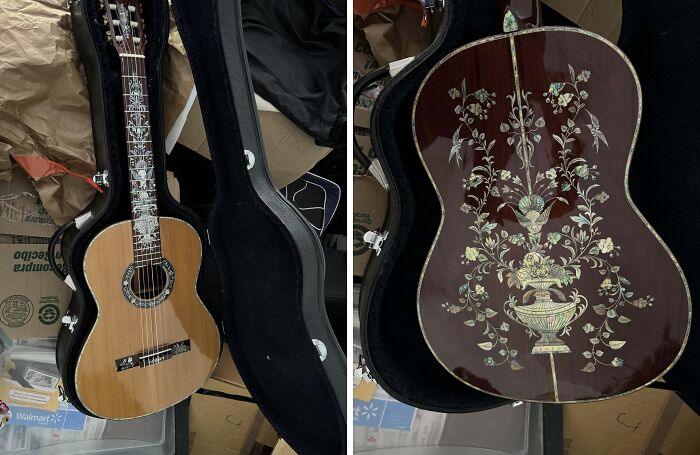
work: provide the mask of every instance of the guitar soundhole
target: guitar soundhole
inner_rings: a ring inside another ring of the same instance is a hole
[[[134,273],[131,279],[131,289],[135,296],[142,300],[150,300],[154,299],[162,293],[167,286],[169,280],[166,270],[159,264],[157,265],[149,265],[139,266],[135,268]]]
[[[165,301],[173,290],[175,278],[175,271],[171,263],[165,258],[160,258],[160,264],[145,264],[136,266],[134,263],[130,264],[124,273],[122,284],[122,292],[127,301],[140,308],[152,308],[160,304]]]

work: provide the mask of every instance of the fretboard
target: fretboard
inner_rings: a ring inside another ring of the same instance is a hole
[[[134,260],[135,266],[158,265],[161,260],[161,247],[152,146],[147,84],[145,68],[145,60],[143,56],[129,55],[121,55],[123,96],[130,188]]]

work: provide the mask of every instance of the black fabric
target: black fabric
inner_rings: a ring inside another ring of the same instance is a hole
[[[415,303],[420,274],[440,221],[440,204],[416,152],[411,132],[412,105],[418,88],[428,71],[453,49],[472,41],[500,33],[502,24],[495,2],[474,0],[455,0],[447,4],[442,27],[435,44],[417,59],[418,64],[406,69],[387,84],[376,103],[372,117],[373,146],[390,180],[390,204],[388,217],[394,225],[388,228],[391,237],[385,242],[380,257],[371,260],[366,272],[360,299],[361,336],[367,364],[379,384],[392,396],[413,406],[441,412],[473,412],[506,404],[507,400],[476,391],[456,379],[438,363],[425,342],[419,324]],[[543,14],[547,25],[572,25],[568,21],[543,5]]]
[[[266,168],[255,121],[250,122],[254,106],[247,82],[244,56],[236,51],[239,41],[234,13],[236,2],[229,0],[204,0],[199,2],[173,1],[173,7],[181,36],[189,57],[198,91],[216,180],[216,199],[209,217],[209,232],[213,250],[222,276],[223,316],[227,341],[241,376],[264,414],[284,439],[300,454],[339,454],[345,451],[345,421],[342,403],[338,403],[333,387],[309,335],[309,320],[305,319],[304,306],[309,281],[316,280],[312,285],[322,286],[323,275],[313,276],[318,272],[304,268],[304,253],[296,246],[299,239],[288,231],[289,223],[280,219],[279,207],[290,207],[268,179],[254,181],[252,174]],[[244,153],[244,145],[256,155],[256,166],[249,173]],[[232,75],[229,57],[239,55]],[[238,110],[244,103],[251,112]],[[322,256],[315,261],[322,267]],[[325,318],[325,310],[317,318]]]
[[[313,137],[319,145],[334,147],[342,146],[345,142],[346,120],[346,18],[337,10],[318,0],[306,0],[290,2],[282,2],[274,0],[244,0],[242,4],[243,30],[246,41],[250,68],[255,92],[274,105],[300,128]]]
[[[693,302],[700,302],[700,248],[693,233],[700,220],[697,210],[696,196],[700,190],[700,114],[697,108],[700,98],[697,85],[700,68],[697,57],[700,53],[700,41],[697,37],[697,25],[700,20],[700,0],[671,0],[659,3],[636,0],[624,0],[623,5],[623,25],[619,43],[635,67],[642,87],[643,109],[641,127],[630,168],[629,181],[630,196],[642,213],[672,251],[685,273]],[[700,380],[700,370],[697,359],[700,354],[700,334],[694,321],[688,343],[679,361],[665,376],[666,380],[678,390],[682,399],[700,414],[700,398],[697,385]]]

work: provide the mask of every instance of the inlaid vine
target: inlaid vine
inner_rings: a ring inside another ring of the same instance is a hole
[[[468,227],[475,235],[460,257],[465,268],[464,282],[458,289],[457,303],[443,302],[442,307],[450,313],[462,316],[464,325],[482,330],[483,339],[476,342],[479,348],[492,354],[482,358],[486,366],[509,365],[514,371],[525,367],[515,359],[519,353],[509,342],[507,334],[515,324],[523,326],[530,337],[539,337],[532,350],[533,354],[569,353],[570,349],[559,337],[570,336],[573,322],[585,314],[593,297],[582,295],[574,285],[581,277],[583,268],[596,270],[602,276],[596,301],[607,301],[591,306],[598,318],[591,318],[581,328],[589,336],[590,348],[581,354],[586,362],[581,371],[593,372],[597,366],[621,367],[624,363],[623,358],[614,354],[628,342],[613,335],[615,323],[626,324],[632,320],[626,313],[626,306],[645,308],[653,305],[653,297],[636,298],[628,279],[620,274],[620,267],[614,263],[621,250],[615,239],[603,233],[603,217],[596,212],[610,197],[597,182],[600,172],[599,167],[574,151],[583,134],[590,134],[595,152],[609,146],[598,119],[585,105],[589,95],[585,88],[592,72],[585,70],[578,73],[569,65],[570,81],[552,82],[543,96],[556,118],[562,118],[558,133],[550,135],[557,147],[558,162],[548,170],[535,170],[532,158],[546,131],[544,116],[538,116],[530,106],[531,92],[512,93],[506,97],[510,104],[509,116],[498,128],[508,146],[512,147],[521,164],[518,170],[497,169],[494,163],[493,148],[498,138],[490,138],[476,126],[488,119],[490,108],[496,104],[496,93],[483,88],[469,92],[464,78],[459,88],[449,89],[448,96],[460,102],[453,108],[460,122],[453,135],[448,161],[463,164],[462,152],[477,154],[479,161],[462,181],[466,194],[461,210],[470,220]],[[492,273],[507,287],[519,290],[523,294],[509,294],[501,313],[492,306],[483,278]],[[496,211],[509,210],[515,215],[521,229],[511,232],[497,227],[486,207],[493,198],[500,202]],[[571,222],[559,229],[547,229],[551,209],[557,204],[575,204],[576,210],[570,217]]]

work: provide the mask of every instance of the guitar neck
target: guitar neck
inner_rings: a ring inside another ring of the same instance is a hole
[[[124,114],[128,157],[134,260],[135,266],[158,265],[161,260],[160,225],[158,214],[155,178],[147,84],[144,56],[135,54],[120,54],[122,81]]]

